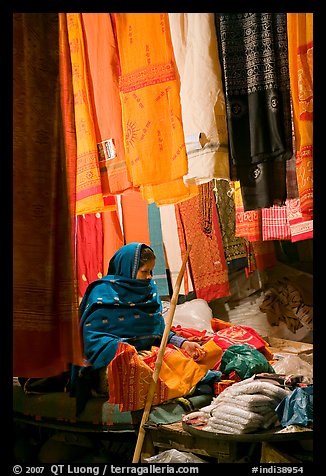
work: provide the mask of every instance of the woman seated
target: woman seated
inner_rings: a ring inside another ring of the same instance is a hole
[[[108,274],[99,280],[90,283],[80,305],[81,324],[85,359],[85,365],[78,369],[78,376],[74,379],[78,405],[77,414],[81,411],[90,395],[90,383],[95,372],[101,369],[106,369],[120,351],[128,345],[137,352],[149,350],[154,346],[159,347],[165,327],[165,323],[162,313],[162,304],[152,273],[155,263],[155,256],[153,250],[147,245],[143,243],[130,243],[120,248],[113,256],[109,263]],[[167,343],[182,349],[183,357],[187,356],[192,362],[200,360],[206,353],[203,346],[179,336],[170,331]],[[204,370],[195,372],[194,377],[196,384],[212,363]]]

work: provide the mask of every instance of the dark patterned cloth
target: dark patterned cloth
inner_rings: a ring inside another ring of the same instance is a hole
[[[224,179],[214,180],[214,191],[217,210],[219,218],[222,239],[225,256],[229,270],[240,269],[246,267],[248,262],[246,248],[246,242],[244,238],[235,235],[236,221],[235,203],[233,196],[234,191],[233,191],[229,181]]]
[[[230,155],[231,179],[240,181],[245,211],[284,204],[286,199],[286,161],[292,158],[291,116],[286,13],[215,13],[216,27],[226,100]]]

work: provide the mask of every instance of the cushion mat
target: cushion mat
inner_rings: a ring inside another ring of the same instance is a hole
[[[99,431],[134,431],[141,421],[143,410],[139,410],[134,412],[119,412],[119,404],[109,404],[105,397],[93,397],[88,401],[84,410],[77,418],[76,415],[76,402],[75,398],[70,397],[69,393],[63,392],[53,392],[41,394],[25,394],[19,383],[14,382],[13,389],[13,404],[14,418],[26,419],[31,421],[45,424],[66,425],[82,430]],[[210,403],[212,397],[207,395],[200,395],[186,398],[176,399],[157,406],[153,406],[149,415],[148,420],[154,423],[172,423],[180,420],[183,414],[189,412],[190,408],[199,408]]]

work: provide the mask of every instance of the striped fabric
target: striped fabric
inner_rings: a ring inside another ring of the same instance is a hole
[[[291,233],[287,213],[287,206],[275,206],[268,208],[264,208],[261,210],[262,218],[262,238],[265,242],[265,240],[287,240],[291,239]]]

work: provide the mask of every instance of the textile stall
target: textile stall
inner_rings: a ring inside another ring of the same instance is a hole
[[[110,360],[96,373],[85,355],[86,339],[82,329],[85,297],[95,283],[109,281],[111,260],[125,245],[146,244],[154,254],[155,266],[150,269],[151,294],[141,303],[151,316],[166,320],[182,262],[187,257],[171,331],[176,338],[166,348],[146,431],[142,462],[173,448],[203,456],[205,462],[264,462],[269,444],[303,440],[310,444],[313,433],[312,415],[291,432],[277,433],[282,421],[281,413],[274,420],[249,431],[205,433],[186,422],[184,416],[213,404],[227,389],[217,383],[231,382],[230,389],[257,375],[266,374],[275,387],[284,389],[283,399],[303,387],[310,406],[312,399],[313,312],[312,291],[313,195],[313,13],[13,13],[13,181],[14,193],[13,228],[13,406],[15,427],[14,462],[82,462],[86,463],[131,460],[162,335],[153,333],[150,348],[138,350],[124,335],[111,350]],[[301,359],[294,380],[283,378],[288,369],[274,370],[288,356]],[[127,313],[113,312],[114,306],[126,306],[113,292],[104,296],[105,305],[123,326]],[[197,360],[182,350],[183,341],[199,344],[203,352]],[[136,295],[126,300],[129,314],[141,322]],[[241,373],[243,351],[250,352],[247,362],[258,360],[258,367],[252,367],[249,374]],[[222,367],[233,348],[237,351],[241,367]],[[84,392],[84,406],[79,406],[76,394]],[[76,375],[84,377],[77,388],[73,382]],[[274,417],[281,398],[270,411]],[[94,305],[104,303],[100,295]]]

